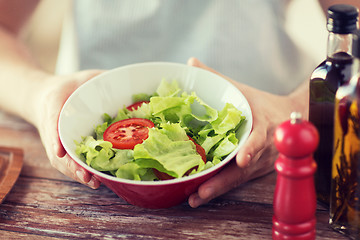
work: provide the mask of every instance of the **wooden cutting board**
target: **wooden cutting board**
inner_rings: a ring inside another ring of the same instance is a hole
[[[2,203],[6,196],[10,191],[14,185],[21,171],[23,164],[23,153],[22,149],[17,148],[5,147],[0,147],[0,203]]]

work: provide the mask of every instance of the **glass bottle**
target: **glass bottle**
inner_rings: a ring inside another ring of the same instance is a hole
[[[360,32],[359,30],[354,32],[353,49],[354,62],[353,65],[353,70],[355,74],[351,79],[349,83],[342,86],[337,90],[335,101],[334,126],[334,151],[332,165],[332,177],[330,207],[330,217],[329,224],[336,230],[346,234],[353,239],[360,239],[360,110]]]
[[[327,28],[329,32],[327,47],[327,57],[313,72],[311,76],[309,85],[310,89],[309,102],[309,121],[313,123],[318,130],[320,137],[319,145],[313,156],[317,164],[318,168],[314,176],[317,198],[321,202],[328,208],[330,200],[331,178],[331,167],[333,143],[333,132],[334,100],[337,89],[351,78],[351,67],[353,63],[353,57],[351,56],[352,44],[352,32],[357,29],[358,9],[350,5],[339,4],[328,8]]]

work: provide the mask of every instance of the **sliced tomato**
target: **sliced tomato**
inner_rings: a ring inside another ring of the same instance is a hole
[[[195,140],[190,137],[188,138],[195,144],[197,152],[198,152],[205,164],[207,160],[206,156],[206,153],[204,149],[201,145],[197,144]]]
[[[140,144],[146,139],[148,138],[148,128],[154,128],[154,123],[150,120],[142,118],[131,118],[129,119],[125,119],[114,123],[109,126],[105,131],[103,135],[103,139],[112,143],[113,147],[119,149],[133,149],[135,145]]]
[[[136,102],[126,107],[129,111],[137,110],[143,103],[149,103],[149,101],[140,101]]]
[[[196,150],[201,157],[204,162],[205,164],[207,160],[206,158],[206,154],[204,148],[200,145],[195,142],[195,140],[190,137],[188,138],[195,144],[196,148]],[[166,180],[173,179],[175,178],[171,176],[166,173],[158,171],[157,169],[153,169],[155,175],[161,180]],[[185,176],[189,175],[192,171],[193,169],[197,169],[197,166],[190,169],[184,174]]]

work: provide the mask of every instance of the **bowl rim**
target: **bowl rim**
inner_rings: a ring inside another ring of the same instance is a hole
[[[82,84],[74,91],[71,94],[66,100],[62,107],[59,115],[58,124],[58,128],[57,128],[60,140],[60,141],[69,157],[75,161],[79,165],[92,174],[97,177],[97,175],[100,177],[110,181],[132,185],[145,186],[154,186],[171,185],[180,183],[184,183],[196,179],[201,178],[205,176],[221,169],[225,165],[229,163],[236,155],[244,143],[241,145],[238,144],[235,150],[231,152],[228,156],[219,163],[214,166],[200,172],[191,175],[173,179],[168,180],[152,181],[144,181],[125,179],[116,177],[99,171],[89,166],[84,162],[78,158],[78,156],[73,156],[72,152],[69,147],[63,144],[63,140],[64,138],[61,133],[62,122],[61,121],[63,114],[64,110],[78,91],[79,91],[87,85],[94,81],[99,81],[96,79],[100,79],[104,76],[111,74],[115,71],[118,71],[119,69],[130,68],[147,65],[149,66],[154,65],[171,65],[180,67],[184,68],[196,68],[196,71],[201,71],[208,72],[206,73],[214,76],[214,77],[223,79],[225,83],[239,93],[243,98],[245,102],[241,104],[245,104],[249,111],[249,115],[245,121],[249,121],[249,131],[243,134],[247,134],[246,138],[244,142],[247,140],[252,130],[253,122],[252,111],[248,102],[246,98],[238,88],[237,88],[230,82],[223,77],[210,71],[197,67],[185,64],[172,62],[167,62],[155,61],[153,62],[145,62],[130,64],[110,69],[95,76],[90,79]]]

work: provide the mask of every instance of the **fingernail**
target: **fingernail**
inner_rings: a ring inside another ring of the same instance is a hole
[[[189,205],[193,208],[197,208],[200,204],[200,198],[196,196],[192,196],[194,197],[189,198]]]
[[[53,143],[53,149],[57,157],[61,158],[65,156],[66,154],[66,152],[62,145],[58,143]]]
[[[250,154],[247,154],[246,157],[247,165],[248,167],[251,163],[251,158],[252,158]]]
[[[244,157],[240,154],[239,154],[236,159],[237,165],[241,168],[248,167],[250,165],[251,161],[252,158],[250,154],[245,155]]]
[[[212,187],[208,187],[204,189],[203,194],[204,195],[203,198],[206,199],[211,197],[214,193],[214,189]]]
[[[76,173],[76,175],[78,179],[79,180],[84,183],[85,173],[81,170],[77,170]]]
[[[192,57],[188,59],[187,64],[188,65],[192,66],[194,63],[194,57]]]
[[[94,176],[92,176],[90,180],[87,184],[90,188],[95,189],[96,189],[96,188],[95,184],[96,180]]]

